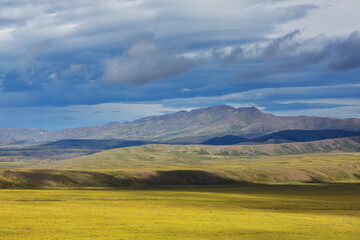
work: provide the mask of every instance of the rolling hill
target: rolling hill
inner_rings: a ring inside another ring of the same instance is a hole
[[[114,148],[120,148],[134,146],[139,146],[149,144],[153,144],[156,142],[144,141],[110,139],[66,139],[39,145],[25,146],[10,146],[6,147],[4,146],[0,148],[0,168],[5,167],[27,167],[35,164],[36,163],[44,163],[78,157],[95,153],[101,151]]]
[[[58,161],[43,165],[35,165],[32,167],[38,167],[68,169],[147,169],[159,169],[172,167],[177,169],[198,168],[209,167],[219,165],[237,166],[240,163],[247,162],[254,157],[265,156],[277,156],[286,155],[286,158],[291,159],[290,155],[310,153],[345,152],[360,152],[360,137],[354,137],[352,138],[343,138],[309,142],[259,145],[243,145],[221,146],[197,145],[151,145],[132,147],[113,149],[81,157]]]
[[[0,129],[0,143],[7,144],[47,142],[64,139],[115,139],[156,141],[178,143],[198,143],[210,138],[227,135],[249,136],[256,137],[284,130],[314,130],[335,129],[349,131],[360,131],[360,119],[342,119],[319,117],[297,116],[299,117],[282,117],[262,112],[255,107],[245,108],[236,108],[229,106],[214,106],[206,108],[197,109],[190,111],[181,111],[176,113],[144,118],[132,122],[120,123],[115,122],[104,125],[66,129],[55,131],[49,131],[41,129],[18,128],[6,129]]]

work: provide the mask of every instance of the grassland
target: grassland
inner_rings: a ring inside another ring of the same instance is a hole
[[[71,149],[63,148],[65,149],[56,148],[52,148],[40,146],[1,146],[0,151],[0,168],[7,168],[11,167],[22,168],[26,168],[34,166],[39,166],[43,164],[47,164],[56,161],[78,157],[85,155],[92,154],[96,152],[103,150],[101,149]]]
[[[237,146],[167,145],[152,145],[114,149],[72,159],[47,161],[23,159],[28,168],[19,168],[22,164],[16,161],[24,156],[14,156],[13,161],[1,163],[4,168],[0,169],[0,239],[148,239],[292,239],[360,239],[360,153],[356,151],[356,145],[342,140],[340,145],[334,140],[314,144],[302,143],[292,144]],[[346,148],[350,152],[338,152],[337,147]]]
[[[256,164],[260,166],[265,164],[280,165],[297,163],[306,164],[347,163],[354,163],[360,160],[358,151],[360,147],[359,142],[351,142],[351,139],[332,139],[330,140],[314,142],[258,145],[209,146],[205,145],[151,145],[132,147],[113,149],[77,158],[53,162],[46,164],[35,165],[31,166],[35,168],[43,167],[47,168],[76,169],[127,169],[131,170],[148,169],[177,169],[219,168],[252,165]],[[347,144],[349,145],[348,154],[344,151]],[[341,147],[341,152],[337,151],[337,147]],[[337,144],[340,140],[341,145]]]
[[[299,185],[295,186],[283,185],[256,185],[226,188],[194,188],[158,190],[6,190],[0,190],[0,238],[9,240],[22,239],[175,239],[328,239],[359,239],[360,231],[360,184],[334,185]]]
[[[193,184],[204,185],[258,183],[265,184],[272,184],[276,183],[289,184],[325,182],[329,183],[340,182],[360,182],[360,152],[339,152],[283,155],[274,156],[264,155],[254,150],[259,146],[214,146],[190,145],[148,145],[144,146],[122,148],[109,150],[78,158],[48,162],[33,162],[32,167],[43,169],[10,168],[18,162],[10,162],[7,168],[0,169],[0,188],[78,187],[130,187],[164,185],[184,185]],[[273,151],[273,147],[269,145],[265,146],[261,145],[264,153],[267,147]],[[253,150],[250,154],[245,155],[243,149],[249,149]],[[300,145],[295,145],[298,150]]]
[[[135,152],[128,155],[115,155],[102,152],[85,158],[65,160],[56,162],[58,164],[65,164],[75,169],[64,169],[62,165],[55,170],[53,165],[50,169],[0,169],[0,188],[30,188],[53,187],[68,187],[72,188],[87,187],[127,187],[177,185],[208,185],[261,184],[292,184],[315,183],[360,182],[360,153],[337,153],[307,154],[283,156],[258,156],[254,157],[226,156],[211,155],[205,156],[199,154],[190,159],[186,154],[187,159],[167,154],[162,155],[157,152],[145,159],[143,153]],[[110,153],[117,153],[119,150],[110,150]],[[130,149],[119,149],[123,153]],[[94,169],[85,169],[86,166]]]
[[[172,163],[177,162],[184,162],[179,166],[183,166],[187,163],[192,166],[200,161],[210,160],[212,166],[214,161],[225,159],[228,161],[230,156],[235,159],[234,163],[239,163],[239,159],[253,158],[259,156],[272,156],[291,155],[311,153],[346,152],[360,152],[360,137],[346,138],[330,139],[318,141],[277,144],[218,146],[194,145],[149,145],[137,147],[125,147],[131,145],[141,145],[146,143],[139,141],[103,140],[64,140],[44,145],[30,146],[3,146],[0,150],[0,168],[83,168],[87,169],[100,168],[125,168],[129,165],[135,165],[131,162],[139,162],[141,159],[145,161],[142,166],[136,166],[137,169],[153,165],[152,162],[160,163],[160,159],[166,159]],[[124,147],[108,151],[103,151],[120,146]],[[163,162],[160,166],[168,167],[167,162]],[[69,161],[62,161],[66,159],[74,159]],[[115,165],[109,165],[110,162],[115,163]],[[110,159],[116,159],[116,161],[110,161]],[[97,152],[102,153],[92,155]],[[131,164],[123,164],[127,162]]]

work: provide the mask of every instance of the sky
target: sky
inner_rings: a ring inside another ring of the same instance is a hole
[[[172,1],[168,0],[68,0],[56,1],[34,0],[0,0],[0,127],[33,127],[53,130],[65,128],[129,121],[143,117],[217,105],[229,105],[237,108],[254,106],[265,112],[285,116],[307,115],[346,118],[360,118],[360,1],[356,0],[195,0]]]

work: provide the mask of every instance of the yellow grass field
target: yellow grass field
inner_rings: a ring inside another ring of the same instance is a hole
[[[0,169],[0,203],[0,239],[12,240],[65,239],[147,240],[178,239],[235,239],[288,240],[311,239],[317,240],[360,239],[360,153],[345,153],[339,152],[273,156],[246,156],[234,154],[232,149],[225,151],[223,147],[185,146],[173,146],[153,145],[149,146],[114,149],[78,158],[58,161],[50,164],[41,165],[42,169],[6,168]]]
[[[100,189],[70,190],[63,189],[21,190],[0,190],[0,239],[17,239],[21,240],[30,239],[141,239],[287,239],[295,240],[300,239],[360,239],[360,185],[356,183],[340,184],[274,185],[253,185],[234,187],[191,187],[179,189],[123,190]]]

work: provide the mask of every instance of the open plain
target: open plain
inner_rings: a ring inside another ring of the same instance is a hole
[[[341,184],[274,185],[253,185],[232,187],[226,186],[218,187],[181,187],[166,189],[131,190],[127,189],[84,189],[80,190],[50,189],[27,190],[23,189],[0,190],[0,238],[12,240],[33,239],[157,239],[292,239],[358,239],[360,232],[360,184]]]

